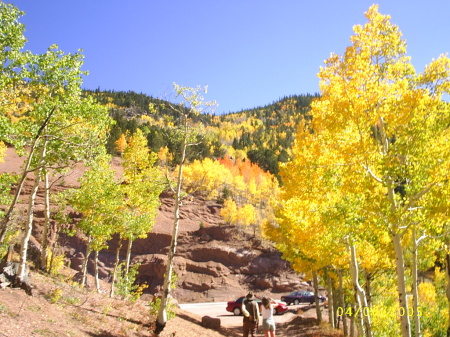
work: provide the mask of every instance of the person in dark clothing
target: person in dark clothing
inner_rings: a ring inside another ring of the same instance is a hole
[[[256,331],[259,324],[259,318],[260,314],[258,305],[252,292],[249,292],[243,302],[242,308],[242,312],[244,316],[243,321],[243,337],[248,337],[250,332],[250,336],[253,337],[256,335]]]

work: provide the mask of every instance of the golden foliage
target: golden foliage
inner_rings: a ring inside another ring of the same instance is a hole
[[[121,135],[117,141],[115,143],[116,146],[115,147],[116,151],[120,154],[123,154],[127,146],[127,142],[125,134],[121,134]]]

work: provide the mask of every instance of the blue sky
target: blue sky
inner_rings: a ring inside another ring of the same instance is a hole
[[[232,112],[265,105],[288,95],[318,92],[318,69],[331,52],[342,54],[349,44],[353,25],[366,23],[364,12],[375,2],[362,0],[148,0],[5,0],[26,13],[21,20],[26,26],[27,49],[42,54],[51,44],[57,44],[64,52],[75,52],[81,47],[85,56],[84,69],[90,73],[84,80],[83,88],[91,89],[132,90],[163,98],[171,96],[173,82],[186,86],[209,85],[209,91],[205,100],[216,100],[218,104],[217,113]],[[450,51],[450,28],[449,24],[450,0],[387,0],[377,2],[381,13],[391,15],[391,21],[399,26],[408,44],[408,52],[417,71],[421,71],[432,59]]]

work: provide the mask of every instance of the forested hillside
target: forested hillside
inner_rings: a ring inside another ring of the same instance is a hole
[[[264,106],[233,113],[218,115],[211,113],[202,114],[196,121],[203,123],[207,131],[205,137],[199,139],[200,143],[190,150],[189,160],[209,158],[213,159],[228,156],[234,159],[248,160],[278,177],[278,162],[287,162],[290,156],[297,125],[302,119],[309,119],[308,113],[311,101],[319,95],[305,95],[295,95],[282,98],[278,101]],[[110,114],[116,122],[111,131],[107,145],[109,153],[118,154],[117,142],[122,135],[134,133],[139,127],[147,138],[150,147],[153,152],[158,152],[167,148],[166,152],[170,158],[170,164],[176,162],[177,145],[171,132],[171,127],[177,124],[177,116],[164,100],[154,98],[143,93],[116,91],[85,90],[85,95],[94,97],[98,102],[108,107]]]

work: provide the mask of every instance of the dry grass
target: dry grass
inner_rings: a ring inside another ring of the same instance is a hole
[[[117,299],[112,299],[105,295],[108,285],[103,282],[104,294],[98,294],[93,290],[81,288],[69,280],[75,271],[65,269],[65,276],[51,277],[38,273],[32,273],[33,296],[27,296],[23,290],[9,288],[0,290],[0,336],[18,337],[27,336],[36,336],[57,337],[61,336],[76,337],[110,337],[114,336],[135,337],[141,337],[152,336],[151,322],[155,319],[149,315],[149,308],[146,302],[138,301],[133,304]],[[201,317],[178,309],[176,317],[169,321],[160,337],[190,337],[194,336],[215,337],[237,337],[242,335],[241,327],[212,330],[204,328],[201,324]],[[315,319],[297,316],[292,321],[279,326],[277,336],[339,336],[336,331],[330,329],[325,326],[317,326]]]

